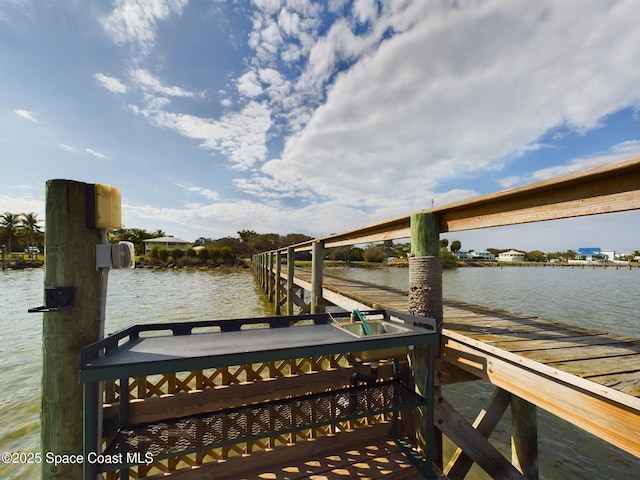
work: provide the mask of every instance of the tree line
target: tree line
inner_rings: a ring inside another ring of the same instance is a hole
[[[174,262],[182,258],[181,263],[230,263],[234,259],[251,256],[256,253],[283,248],[310,240],[314,238],[301,233],[292,233],[285,235],[273,233],[261,234],[249,229],[244,229],[237,232],[237,237],[228,236],[216,239],[200,237],[193,242],[193,247],[181,252],[163,252],[159,249],[154,249],[148,257],[165,263],[171,258]],[[41,251],[44,244],[44,232],[36,213],[17,213],[5,212],[0,217],[0,246],[6,254],[16,251],[32,252]],[[358,246],[346,246],[326,250],[326,259],[349,263],[361,261],[379,263],[392,258],[397,259],[406,258],[410,251],[410,243],[396,243],[389,240],[378,244],[372,244],[363,248]],[[109,242],[128,241],[133,243],[136,255],[145,257],[144,240],[167,236],[163,230],[148,231],[142,228],[123,228],[109,232]],[[539,250],[524,251],[525,261],[540,262],[555,260],[564,261],[576,258],[576,252],[572,250],[546,253]],[[463,244],[458,240],[440,239],[441,255],[445,264],[452,266],[457,262],[456,253],[461,250]],[[296,260],[311,260],[310,252],[296,252]],[[497,256],[508,249],[488,248],[485,250]],[[637,250],[634,255],[640,254]]]

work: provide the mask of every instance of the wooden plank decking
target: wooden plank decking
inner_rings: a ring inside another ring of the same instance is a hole
[[[545,319],[452,301],[445,301],[442,355],[443,359],[520,397],[640,458],[640,340],[618,336],[605,332],[568,325]],[[406,311],[408,307],[407,291],[335,277],[325,274],[323,282],[324,297],[345,308],[352,308],[357,305]],[[295,283],[307,288],[311,279],[309,272],[297,269]]]

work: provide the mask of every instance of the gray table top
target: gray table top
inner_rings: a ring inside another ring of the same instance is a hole
[[[285,328],[253,328],[232,332],[195,333],[188,335],[167,335],[142,337],[129,340],[101,356],[81,366],[80,377],[83,382],[147,375],[157,373],[164,373],[278,360],[368,350],[428,343],[435,343],[433,332],[417,327],[410,327],[410,332],[359,337],[350,334],[331,324],[290,326]]]

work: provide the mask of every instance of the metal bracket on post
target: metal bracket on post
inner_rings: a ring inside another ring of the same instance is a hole
[[[45,287],[45,305],[28,309],[28,313],[54,312],[66,310],[72,308],[74,304],[74,287]]]

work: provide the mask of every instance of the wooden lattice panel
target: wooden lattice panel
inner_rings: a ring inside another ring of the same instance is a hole
[[[129,380],[127,388],[129,395],[129,400],[139,399],[204,389],[253,381],[307,373],[314,371],[329,370],[348,366],[348,361],[346,356],[342,354],[334,355],[277,361],[229,367],[138,377]],[[119,380],[105,382],[104,395],[104,403],[119,403],[121,391]]]

